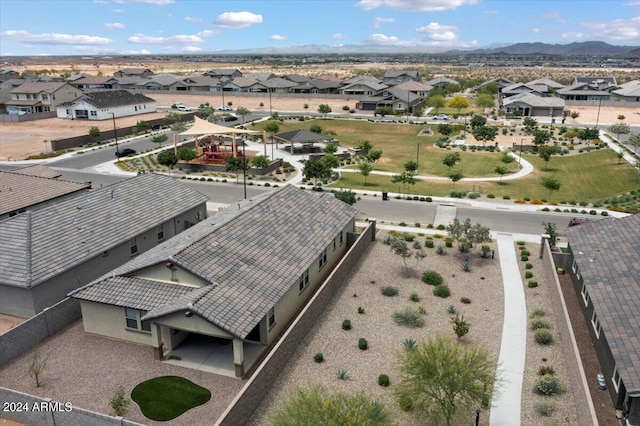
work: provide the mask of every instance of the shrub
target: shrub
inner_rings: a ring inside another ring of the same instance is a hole
[[[403,343],[403,345],[406,350],[410,350],[414,348],[416,344],[416,341],[412,338],[407,338]]]
[[[521,261],[525,261],[524,262],[528,261],[528,256],[521,256]]]
[[[322,363],[324,360],[323,354],[321,353],[316,353],[314,356],[314,361],[317,363]]]
[[[383,387],[388,387],[390,383],[390,381],[388,375],[384,374],[380,374],[378,378],[378,384]]]
[[[445,240],[445,245],[447,248],[451,248],[453,245],[453,241],[449,239]]]
[[[438,225],[437,225],[436,229],[441,230],[445,230],[446,228],[444,224],[440,224]]]
[[[346,380],[349,378],[348,371],[344,368],[340,368],[337,373],[337,375],[338,379],[342,380]]]
[[[434,241],[431,239],[427,239],[425,242],[425,247],[428,248],[433,248],[434,246]]]
[[[438,245],[436,249],[436,253],[439,255],[444,255],[446,253],[443,245]]]
[[[531,321],[530,326],[531,330],[544,329],[548,329],[551,327],[550,326],[549,322],[545,320],[540,318],[536,318]]]
[[[548,329],[542,328],[538,328],[540,329],[535,330],[534,335],[536,342],[543,345],[548,345],[552,343],[553,341],[553,336],[552,332]]]
[[[358,342],[358,346],[360,350],[367,350],[368,348],[368,343],[366,339],[364,338],[360,338]]]
[[[414,302],[419,302],[420,298],[417,292],[411,292],[409,296],[409,299]]]
[[[404,394],[403,394],[399,397],[398,401],[401,409],[406,412],[409,412],[413,410],[413,403],[412,399],[408,396]]]
[[[534,391],[539,394],[549,396],[553,396],[558,395],[563,392],[559,379],[553,375],[544,375],[536,378],[534,385]]]
[[[551,375],[555,375],[555,371],[553,367],[551,366],[541,366],[538,370],[537,374],[538,376]]]
[[[510,196],[508,195],[504,195],[502,198],[505,200],[510,200]]]
[[[388,286],[387,287],[383,287],[381,290],[381,293],[385,296],[392,297],[397,295],[398,294],[398,290],[396,287]]]
[[[492,193],[488,194],[487,193],[487,198],[493,199],[495,198],[495,194],[490,194]]]
[[[402,238],[407,242],[413,242],[415,237],[413,234],[405,233],[403,233]]]
[[[445,298],[450,296],[450,289],[446,286],[442,285],[438,285],[433,289],[433,294],[438,297]]]
[[[345,330],[351,330],[352,327],[351,322],[350,320],[346,319],[342,322],[342,329]]]
[[[360,314],[364,314],[365,313],[365,309],[362,307],[358,307],[357,311],[359,315]]]
[[[545,316],[545,312],[544,310],[540,308],[535,308],[537,309],[532,310],[529,315],[529,319],[530,317],[531,319]]]
[[[471,263],[469,262],[462,262],[461,265],[463,271],[466,272],[471,272],[472,268]]]
[[[424,324],[424,320],[419,310],[408,307],[402,310],[394,312],[392,316],[395,323],[402,326],[406,326],[411,328],[422,327]]]
[[[519,240],[515,243],[519,246],[525,246],[526,244],[526,242],[522,240]]]
[[[432,270],[428,270],[423,272],[421,279],[424,283],[431,285],[437,286],[442,284],[443,283],[443,279],[441,275],[437,272]]]
[[[530,252],[527,250],[522,250],[521,253],[522,256],[530,256]]]
[[[423,306],[418,306],[418,312],[422,315],[426,315],[427,313],[426,308]]]
[[[528,284],[528,288],[536,288],[538,285],[537,280],[529,280],[527,286]]]
[[[383,244],[388,245],[392,244],[391,243],[392,237],[389,235],[385,235],[383,239]]]
[[[550,416],[556,408],[556,402],[552,400],[547,399],[536,401],[534,406],[536,411],[539,415],[546,416]]]
[[[533,273],[530,271],[526,271],[525,274],[525,278],[528,279],[532,278],[533,277]]]
[[[465,304],[469,304],[471,303],[471,299],[466,297],[462,297],[460,300],[461,303]]]
[[[530,263],[528,263],[525,265],[525,269],[532,269],[533,267],[534,266]]]
[[[453,304],[452,304],[448,306],[447,311],[450,314],[456,314],[457,312],[457,310]]]

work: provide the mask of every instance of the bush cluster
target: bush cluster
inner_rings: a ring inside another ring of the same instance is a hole
[[[314,356],[314,361],[317,363],[322,363],[324,360],[323,354],[321,353],[316,353]]]
[[[360,350],[367,350],[368,348],[368,343],[366,339],[364,338],[360,338],[358,342],[358,346]]]
[[[385,296],[392,297],[397,295],[398,293],[398,289],[395,287],[390,286],[386,286],[381,289],[381,293]]]
[[[380,374],[378,378],[378,384],[383,387],[388,387],[390,383],[390,381],[388,375],[384,374]]]
[[[351,322],[350,320],[346,319],[342,322],[342,329],[345,330],[351,330],[352,327]]]
[[[442,284],[443,283],[443,279],[442,275],[435,271],[431,270],[426,270],[428,271],[424,271],[421,278],[424,283],[431,285],[437,286]]]
[[[561,394],[563,390],[559,380],[555,375],[543,375],[536,378],[534,384],[534,389],[536,393],[543,395],[549,396],[553,396]]]
[[[418,309],[408,307],[398,311],[397,311],[392,314],[395,323],[402,326],[406,326],[411,328],[422,327],[424,324],[424,320],[421,313]]]
[[[436,297],[446,298],[450,296],[450,288],[444,285],[439,285],[434,288],[433,293]]]
[[[540,328],[535,330],[534,335],[536,341],[540,344],[544,345],[548,345],[552,343],[553,341],[553,336],[552,332],[548,329],[544,328]]]

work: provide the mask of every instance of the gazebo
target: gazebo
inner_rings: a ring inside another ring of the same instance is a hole
[[[237,149],[236,135],[249,134],[254,134],[259,132],[248,130],[240,129],[218,125],[199,118],[200,117],[194,116],[194,125],[189,129],[181,133],[180,136],[195,136],[195,150],[199,157],[203,156],[202,160],[207,163],[220,164],[225,164],[229,157],[243,157],[244,153]],[[224,144],[223,135],[232,137],[232,146],[229,151]],[[205,136],[211,142],[216,142],[216,135],[218,144],[211,143],[201,150],[200,144]],[[265,145],[265,154],[266,152],[266,143]]]
[[[291,154],[296,153],[297,149],[294,149],[294,143],[309,144],[313,147],[313,143],[318,142],[330,143],[335,139],[329,136],[303,129],[299,130],[295,130],[274,135],[274,138],[280,141],[290,143],[290,150]]]

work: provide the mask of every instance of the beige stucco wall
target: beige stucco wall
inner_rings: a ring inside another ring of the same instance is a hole
[[[83,321],[85,332],[101,335],[117,339],[148,345],[152,345],[152,334],[148,332],[130,330],[126,328],[125,312],[125,308],[121,307],[86,301],[81,301],[81,306]]]
[[[135,272],[135,276],[138,277],[147,279],[173,283],[177,285],[187,285],[191,287],[201,287],[210,283],[179,267],[174,265],[175,271],[172,273],[171,269],[166,266],[166,262],[161,264],[154,265]],[[172,275],[175,279],[176,280],[172,280]]]
[[[195,314],[190,317],[185,316],[183,311],[174,313],[152,320],[152,322],[165,326],[211,336],[226,338],[232,338],[232,335],[218,327],[212,324]]]

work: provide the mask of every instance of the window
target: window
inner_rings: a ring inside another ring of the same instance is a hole
[[[268,316],[268,327],[271,328],[275,323],[275,311],[273,306],[269,311]]]
[[[335,251],[337,246],[336,238],[333,239],[333,250]]]
[[[44,100],[48,100],[48,95],[46,94],[42,94],[42,99]]]
[[[138,310],[129,308],[125,308],[126,327],[130,329],[134,329],[139,330],[150,332],[151,330],[151,326],[149,322],[140,320],[148,312],[144,310]]]
[[[301,276],[299,280],[299,289],[301,292],[306,288],[309,283],[309,273],[308,268]]]
[[[615,366],[612,378],[612,382],[616,392],[620,392],[619,391],[621,380],[621,378],[618,371],[617,366]]]
[[[130,243],[130,252],[132,256],[138,253],[137,241],[136,237],[135,237],[131,239],[129,243]]]
[[[586,308],[587,306],[588,308],[590,298],[588,293],[586,289],[586,284],[583,282],[581,290],[581,294]]]
[[[90,115],[95,117],[96,115],[97,117],[97,111],[90,111]]]
[[[158,241],[160,241],[164,239],[164,235],[163,226],[162,224],[157,227],[157,237]]]
[[[138,107],[136,106],[134,106],[134,111],[137,111],[138,109]]]
[[[595,310],[593,311],[591,322],[597,338],[599,338],[601,330],[601,326]]]
[[[341,231],[339,235],[340,241],[340,245],[342,245],[344,241],[344,233]]]
[[[47,113],[48,112],[50,111],[50,107],[49,106],[45,106],[44,109]]]
[[[69,115],[70,115],[70,109],[66,109],[66,114]]]
[[[326,264],[327,260],[327,252],[326,248],[325,248],[319,257],[319,269],[320,269]]]
[[[52,94],[52,99],[55,100],[56,99],[55,94]]]

